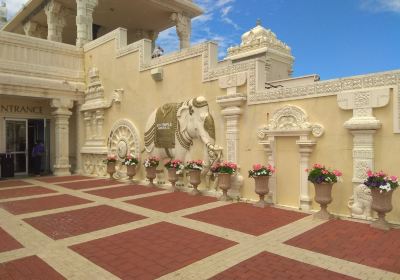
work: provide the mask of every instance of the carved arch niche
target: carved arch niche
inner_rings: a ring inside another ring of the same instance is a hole
[[[275,111],[270,120],[264,127],[260,128],[258,132],[259,144],[263,145],[266,152],[269,164],[275,166],[276,152],[276,137],[300,137],[296,142],[297,146],[298,144],[300,157],[299,168],[300,179],[299,186],[300,193],[299,200],[300,209],[307,210],[311,209],[311,200],[308,189],[307,173],[303,171],[309,166],[309,158],[316,144],[316,140],[310,139],[311,135],[317,138],[322,136],[324,132],[324,127],[317,123],[311,123],[309,122],[307,113],[300,107],[292,105],[285,105],[285,106]],[[270,191],[269,198],[272,202],[276,203],[276,190],[278,186],[276,184],[276,175],[273,175],[270,181]]]

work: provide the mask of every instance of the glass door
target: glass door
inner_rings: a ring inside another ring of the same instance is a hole
[[[6,153],[11,155],[13,159],[14,163],[14,171],[16,175],[26,175],[28,170],[27,171],[28,164],[27,143],[27,130],[28,128],[27,124],[27,120],[6,119]]]

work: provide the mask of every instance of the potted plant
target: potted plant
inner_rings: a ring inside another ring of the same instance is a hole
[[[178,190],[176,187],[176,183],[178,180],[178,175],[181,174],[184,168],[184,166],[181,160],[176,159],[172,159],[168,161],[163,165],[167,168],[168,172],[168,179],[171,183],[172,185],[171,192],[178,191]]]
[[[155,156],[152,156],[144,160],[143,164],[146,170],[146,178],[149,179],[150,183],[150,185],[154,185],[153,181],[156,177],[156,168],[159,164],[160,159],[159,158]]]
[[[105,162],[107,166],[107,172],[110,176],[111,180],[113,177],[113,175],[116,171],[116,163],[117,159],[116,155],[111,154],[106,157],[108,158],[104,160],[104,164]]]
[[[123,165],[125,165],[127,169],[127,175],[131,181],[132,177],[136,175],[136,167],[139,162],[137,158],[134,156],[130,154],[124,159]]]
[[[233,200],[227,194],[227,193],[231,186],[231,176],[236,172],[237,168],[237,164],[232,162],[228,162],[224,161],[225,162],[219,162],[215,164],[211,167],[211,172],[216,173],[218,178],[218,184],[219,188],[223,190],[223,194],[219,199],[223,201]]]
[[[193,185],[194,190],[189,194],[195,195],[199,195],[200,193],[198,189],[197,190],[198,186],[201,182],[200,176],[203,169],[204,162],[201,160],[191,160],[186,163],[185,169],[188,170],[190,180],[189,181],[191,185]]]
[[[337,182],[338,178],[343,174],[337,170],[332,171],[328,169],[323,165],[319,164],[314,164],[311,170],[306,169],[306,172],[309,172],[308,176],[308,180],[314,184],[315,190],[315,201],[320,204],[321,210],[313,215],[316,218],[323,219],[327,220],[332,218],[332,216],[327,210],[327,206],[332,200],[332,188],[333,184]]]
[[[250,178],[254,178],[255,182],[255,191],[259,196],[259,200],[257,203],[253,204],[258,207],[265,207],[267,203],[265,202],[264,197],[269,193],[268,182],[269,182],[269,178],[275,171],[275,169],[270,165],[265,166],[260,164],[254,164],[251,171],[250,169],[249,172],[249,176]]]
[[[378,215],[378,219],[371,224],[371,228],[372,227],[385,230],[390,230],[390,224],[385,220],[385,215],[392,210],[392,195],[394,190],[399,186],[398,179],[396,176],[387,176],[383,171],[377,172],[373,172],[369,170],[367,172],[367,180],[363,183],[371,189],[372,201],[371,208],[376,211]]]

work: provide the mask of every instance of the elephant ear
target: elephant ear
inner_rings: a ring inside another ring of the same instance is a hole
[[[180,127],[180,131],[184,131],[187,129],[187,125],[189,120],[189,106],[186,102],[178,109],[177,113],[177,117]]]

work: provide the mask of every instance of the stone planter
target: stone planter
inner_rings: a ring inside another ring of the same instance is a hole
[[[176,174],[177,170],[176,168],[168,168],[168,181],[171,182],[172,188],[171,186],[171,190],[172,192],[179,191],[179,190],[176,186],[176,182],[177,182],[179,178],[178,179],[178,174]]]
[[[136,165],[128,165],[126,166],[127,170],[127,176],[128,176],[131,181],[133,177],[134,176],[136,175]]]
[[[379,189],[371,189],[372,200],[372,204],[371,206],[373,210],[377,212],[378,216],[378,219],[371,224],[371,227],[383,230],[390,230],[391,227],[385,218],[386,213],[390,212],[392,209],[392,196],[393,190],[392,190],[388,192],[384,191],[383,190],[381,194]]]
[[[146,178],[149,179],[151,187],[152,186],[154,186],[154,183],[153,182],[156,177],[156,167],[146,167]]]
[[[201,183],[201,177],[200,179],[201,171],[199,170],[190,170],[189,173],[190,180],[189,181],[190,184],[193,185],[193,191],[189,194],[194,195],[199,195],[200,193],[201,192],[197,189],[199,184]]]
[[[321,210],[318,212],[314,214],[314,218],[316,218],[326,220],[332,219],[333,217],[327,210],[327,205],[332,202],[332,195],[331,195],[333,183],[322,183],[320,184],[314,183],[315,191],[315,200],[319,205],[320,203]]]
[[[232,198],[228,196],[227,192],[231,187],[231,174],[223,173],[219,173],[218,176],[218,184],[219,188],[223,191],[223,195],[219,198],[219,200],[224,201],[228,201],[232,200]]]
[[[109,175],[111,180],[112,178],[113,180],[113,175],[116,171],[116,163],[115,161],[113,162],[108,162],[107,165],[107,172]]]
[[[259,201],[253,205],[255,206],[263,208],[267,205],[267,203],[264,199],[265,195],[266,195],[269,193],[269,189],[268,185],[269,181],[269,176],[256,176],[258,177],[254,177],[255,183],[255,191],[259,196]]]

